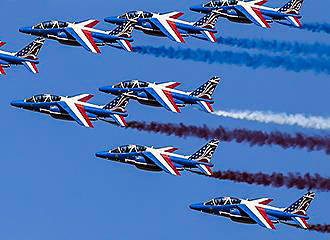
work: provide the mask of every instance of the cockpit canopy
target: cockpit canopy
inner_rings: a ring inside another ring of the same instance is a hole
[[[216,7],[229,6],[236,5],[238,4],[238,0],[219,0],[217,1],[211,1],[203,5],[205,7]]]
[[[63,28],[68,27],[68,23],[67,22],[59,21],[46,21],[44,22],[43,22],[34,26],[33,25],[33,29],[46,29]]]
[[[148,83],[143,81],[137,80],[130,80],[128,81],[124,81],[113,86],[115,88],[139,88],[148,87]]]
[[[61,101],[61,97],[59,96],[47,94],[38,94],[40,95],[36,95],[24,100],[26,102],[36,103],[49,102],[54,102]]]
[[[221,205],[225,205],[240,204],[241,202],[241,200],[237,198],[229,197],[218,197],[220,198],[216,198],[209,201],[204,204],[204,205],[217,206]]]
[[[124,145],[119,147],[118,147],[110,151],[110,153],[126,153],[137,152],[141,152],[146,151],[147,148],[145,146],[135,145]]]
[[[143,11],[132,11],[128,12],[120,16],[119,17],[119,18],[131,20],[133,19],[144,18],[151,18],[153,14],[149,12]]]

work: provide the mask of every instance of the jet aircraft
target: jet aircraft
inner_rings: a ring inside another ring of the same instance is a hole
[[[184,42],[183,37],[191,36],[197,38],[213,42],[216,42],[216,38],[213,34],[217,32],[215,28],[216,23],[220,15],[216,12],[209,13],[202,18],[198,21],[194,22],[189,22],[177,19],[184,14],[181,12],[159,13],[154,13],[143,11],[131,11],[119,16],[109,17],[104,19],[106,22],[120,25],[129,22],[134,22],[134,29],[140,30],[149,35],[161,36],[164,37],[166,36],[170,39],[177,42]]]
[[[213,175],[211,168],[213,165],[210,161],[219,143],[219,140],[213,139],[198,151],[190,156],[181,155],[173,153],[179,149],[172,147],[155,148],[137,145],[129,145],[121,146],[109,151],[95,153],[97,157],[109,160],[135,165],[139,169],[150,171],[162,171],[177,176],[181,175],[179,171],[186,170],[193,172],[198,169],[205,175]]]
[[[192,6],[190,9],[193,11],[203,13],[216,12],[222,17],[226,18],[231,21],[241,23],[253,23],[261,27],[266,28],[270,28],[269,23],[275,22],[280,24],[287,25],[300,28],[302,25],[299,19],[302,17],[299,13],[303,3],[303,0],[292,0],[280,8],[272,8],[263,6],[268,0],[254,0],[250,1],[234,0],[218,0],[216,1],[211,1],[205,4],[196,6]]]
[[[211,105],[215,102],[212,98],[213,93],[220,81],[220,78],[216,77],[212,77],[212,78],[196,90],[192,92],[185,92],[173,89],[181,84],[177,82],[153,83],[136,80],[125,81],[112,86],[101,87],[99,90],[106,93],[110,93],[116,95],[120,95],[122,94],[143,104],[148,105],[161,107],[161,106],[172,112],[180,112],[179,107],[183,107],[187,104],[199,104],[202,110],[208,112],[212,112],[214,111]]]
[[[108,104],[104,105],[97,105],[88,103],[86,102],[94,96],[89,94],[84,94],[66,97],[67,96],[59,96],[48,94],[39,94],[41,95],[36,95],[24,100],[19,100],[11,102],[12,106],[47,114],[56,119],[77,121],[76,122],[83,126],[93,128],[91,121],[102,120],[107,122],[116,124],[123,127],[127,125],[124,117],[128,116],[125,109],[129,99],[123,95],[116,98]]]
[[[0,49],[0,75],[7,75],[3,68],[8,68],[12,65],[23,65],[30,71],[35,74],[39,72],[36,66],[39,62],[37,57],[45,41],[46,40],[42,38],[38,38],[31,43],[20,51],[18,52],[11,52],[1,51]],[[0,47],[6,44],[6,42],[0,42]]]
[[[23,27],[19,29],[20,32],[37,36],[40,36],[51,39],[56,40],[62,44],[76,46],[83,46],[85,49],[94,53],[101,53],[98,46],[104,46],[106,45],[114,47],[121,48],[130,52],[132,51],[132,47],[130,43],[133,39],[131,38],[131,34],[134,29],[132,25],[132,22],[128,22],[122,25],[111,31],[105,31],[92,28],[100,22],[97,20],[87,20],[85,21],[72,23],[68,22],[58,21],[46,21],[31,27]]]
[[[248,224],[258,224],[263,227],[270,229],[275,229],[274,224],[282,223],[299,228],[308,229],[309,226],[306,220],[310,218],[306,214],[306,213],[312,200],[314,199],[316,193],[308,192],[302,197],[287,208],[278,208],[267,205],[273,200],[269,198],[247,199],[241,199],[230,197],[222,197],[213,199],[204,203],[193,204],[189,206],[191,209],[214,215],[226,217],[236,222]]]

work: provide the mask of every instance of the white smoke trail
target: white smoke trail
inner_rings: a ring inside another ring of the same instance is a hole
[[[215,111],[214,114],[220,116],[224,117],[228,117],[236,119],[251,120],[260,122],[265,123],[272,123],[284,125],[284,124],[291,125],[296,125],[305,128],[310,128],[322,130],[326,130],[330,129],[330,118],[326,118],[318,116],[306,116],[302,114],[274,113],[270,111],[252,111],[246,110],[242,111],[238,110],[231,110],[229,111]]]

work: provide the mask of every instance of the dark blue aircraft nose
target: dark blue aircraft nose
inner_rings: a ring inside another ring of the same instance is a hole
[[[100,86],[99,91],[107,93],[112,93],[112,94],[117,92],[118,91],[114,88],[111,87],[113,86],[104,86],[106,87],[101,87]]]
[[[106,22],[115,24],[119,23],[123,23],[121,22],[125,21],[125,19],[121,19],[116,16],[111,16],[113,17],[108,17],[103,20]]]
[[[109,152],[105,151],[101,151],[103,152],[98,152],[96,153],[96,157],[103,158],[107,158],[109,154]]]
[[[197,203],[199,204],[192,204],[189,206],[191,209],[200,211],[200,210],[204,209],[204,204]]]
[[[26,33],[28,34],[32,32],[32,27],[23,27],[19,29],[19,32]]]
[[[17,101],[12,101],[10,104],[15,107],[22,108],[26,106],[26,102],[25,102],[22,100],[15,100]]]

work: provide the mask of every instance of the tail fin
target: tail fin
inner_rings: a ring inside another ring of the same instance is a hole
[[[220,141],[217,139],[213,139],[199,150],[188,158],[191,160],[192,160],[203,163],[210,163],[211,161],[211,159],[215,151],[218,146]],[[204,174],[209,175],[213,175],[213,173],[210,167],[202,164],[197,165],[197,166]]]
[[[221,79],[219,77],[215,76],[213,77],[205,83],[190,94],[192,96],[198,97],[199,98],[203,98],[209,100],[213,99],[212,98],[212,96],[217,86],[220,82]]]
[[[20,51],[15,54],[16,57],[24,58],[27,59],[32,60],[36,60],[39,58],[37,57],[41,49],[45,42],[45,39],[43,38],[37,38],[27,46]]]
[[[298,15],[302,6],[304,0],[291,0],[277,11],[289,14],[294,14]]]
[[[309,192],[295,202],[283,211],[288,212],[293,214],[304,215],[302,216],[306,215],[306,213],[310,205],[312,200],[314,199],[316,194],[313,192]]]
[[[121,95],[117,97],[109,103],[102,108],[108,110],[115,112],[124,113],[128,111],[125,109],[129,101],[129,97],[128,97],[125,95]]]
[[[212,12],[207,14],[206,15],[196,22],[195,21],[194,26],[201,27],[201,28],[205,28],[214,29],[218,20],[218,19],[220,16],[220,14],[216,12]]]
[[[135,23],[136,25],[135,21],[128,21],[123,24],[119,26],[113,30],[109,32],[110,35],[117,36],[122,38],[126,38],[126,39],[123,39],[117,40],[117,43],[125,50],[129,51],[129,52],[133,51],[133,49],[129,40],[127,40],[127,38],[129,38],[133,37],[131,35],[134,29]]]

